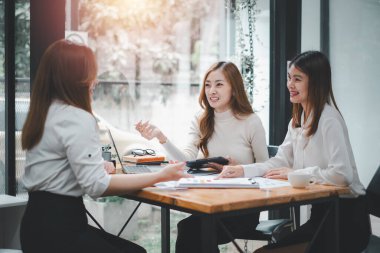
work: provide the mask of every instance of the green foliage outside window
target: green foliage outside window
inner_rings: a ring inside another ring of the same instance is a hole
[[[30,5],[29,1],[21,1],[16,1],[15,16],[15,60],[16,78],[29,78],[30,74]],[[0,77],[4,77],[5,43],[5,32],[4,1],[0,1],[0,67]]]

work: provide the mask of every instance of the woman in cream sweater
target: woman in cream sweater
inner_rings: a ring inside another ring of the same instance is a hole
[[[259,162],[263,162],[269,159],[265,137],[265,132],[260,119],[254,112],[249,102],[245,91],[242,77],[238,68],[232,62],[218,62],[210,67],[205,75],[199,98],[199,103],[204,110],[194,117],[189,131],[190,139],[189,143],[181,150],[175,146],[160,129],[148,122],[136,124],[136,129],[147,139],[157,138],[169,154],[178,161],[184,161],[202,158],[221,156],[229,157],[230,164],[241,164]],[[201,239],[199,231],[201,226],[199,217],[191,216],[179,222],[178,227],[178,235],[176,245],[176,253],[200,252]],[[222,219],[223,223],[229,230],[233,236],[243,235],[252,231],[258,223],[259,213]],[[216,230],[218,244],[228,243],[229,239],[222,230]]]

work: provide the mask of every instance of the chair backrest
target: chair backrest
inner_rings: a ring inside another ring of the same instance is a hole
[[[268,145],[267,148],[268,148],[269,158],[273,157],[277,154],[278,148],[278,146],[270,145]]]
[[[368,186],[366,191],[367,193],[367,197],[369,213],[378,217],[380,217],[380,166],[379,166],[372,179]]]

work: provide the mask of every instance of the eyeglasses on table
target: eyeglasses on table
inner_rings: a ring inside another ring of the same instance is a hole
[[[150,149],[135,149],[131,151],[131,154],[134,156],[141,156],[148,155],[155,156],[156,154],[154,150]]]

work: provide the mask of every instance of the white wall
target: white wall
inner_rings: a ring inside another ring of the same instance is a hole
[[[333,86],[336,99],[342,113],[347,124],[360,178],[366,187],[380,163],[380,53],[380,2],[369,0],[335,0],[330,2],[330,56],[332,67]]]
[[[302,16],[301,21],[302,19],[301,30],[301,51],[303,52],[309,50],[320,50],[320,0],[302,0]]]

